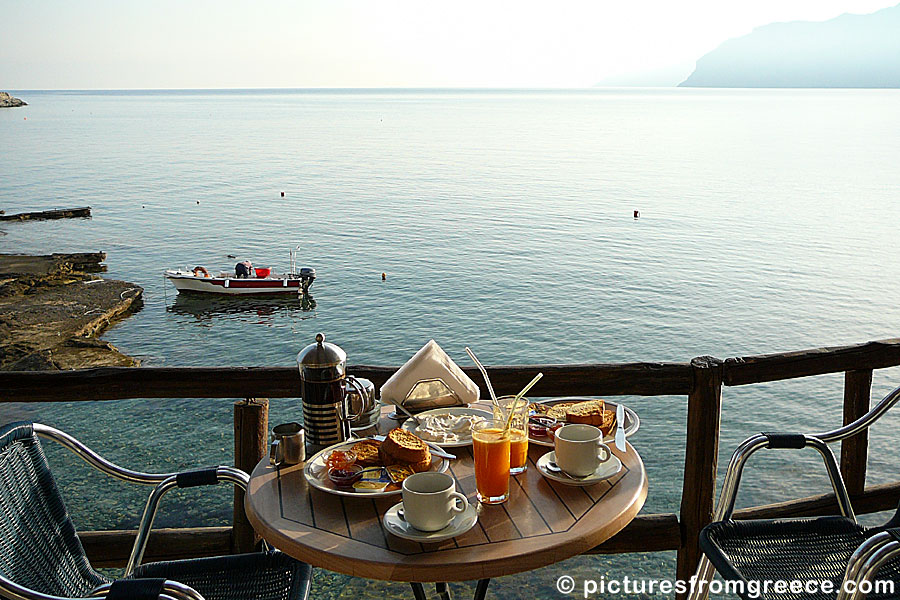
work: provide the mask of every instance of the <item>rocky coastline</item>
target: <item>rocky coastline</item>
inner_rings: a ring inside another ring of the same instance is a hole
[[[0,108],[7,107],[16,107],[27,106],[27,103],[17,98],[13,97],[7,92],[0,92]]]
[[[76,254],[55,254],[43,256],[0,254],[0,370],[20,371],[35,370],[58,370],[110,366],[139,366],[139,360],[122,353],[111,344],[96,337],[112,324],[139,310],[142,305],[142,287],[126,282],[104,279],[94,273],[105,271],[105,252]]]

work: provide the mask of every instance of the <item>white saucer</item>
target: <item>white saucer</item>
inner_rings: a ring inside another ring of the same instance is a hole
[[[547,469],[547,463],[551,462],[555,462],[555,451],[550,451],[542,456],[537,462],[537,468],[544,477],[563,484],[575,486],[585,486],[592,485],[613,476],[621,470],[622,466],[621,460],[613,454],[608,460],[600,464],[594,473],[584,478],[573,479],[563,473],[556,473],[552,472]]]
[[[463,513],[456,513],[450,524],[443,529],[433,532],[425,532],[415,529],[399,516],[398,512],[404,504],[401,502],[388,509],[383,518],[384,528],[393,535],[405,539],[426,543],[432,543],[444,541],[465,533],[471,529],[477,522],[477,510],[470,502]]]

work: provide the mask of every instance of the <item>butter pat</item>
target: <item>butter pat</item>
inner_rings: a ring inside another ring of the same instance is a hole
[[[354,490],[361,492],[382,492],[388,485],[392,483],[390,478],[385,474],[384,469],[372,469],[364,472],[362,478],[353,485]]]

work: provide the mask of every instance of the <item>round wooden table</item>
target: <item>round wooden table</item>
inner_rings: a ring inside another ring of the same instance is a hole
[[[612,478],[587,487],[574,487],[545,479],[534,464],[550,448],[530,444],[528,471],[510,479],[510,499],[502,505],[481,505],[476,501],[472,446],[447,449],[458,457],[450,463],[449,472],[456,478],[458,487],[478,509],[478,523],[467,533],[442,543],[423,544],[394,537],[383,528],[381,520],[388,508],[402,500],[400,495],[382,498],[338,496],[310,487],[303,476],[303,465],[275,468],[266,457],[254,468],[245,502],[246,512],[255,530],[270,544],[289,555],[314,566],[357,577],[406,582],[436,582],[482,580],[532,570],[581,554],[615,535],[630,522],[643,506],[649,484],[639,455],[629,443],[624,454],[611,447],[623,462],[623,469]],[[386,431],[390,425],[383,418],[378,430]]]

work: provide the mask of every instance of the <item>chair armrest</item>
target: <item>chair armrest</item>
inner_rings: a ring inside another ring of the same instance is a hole
[[[64,432],[42,424],[33,423],[33,430],[38,436],[55,441],[71,451],[77,456],[96,469],[126,482],[158,486],[162,483],[174,477],[178,487],[191,487],[201,485],[215,484],[222,480],[219,476],[214,481],[209,473],[213,471],[222,470],[222,476],[245,489],[249,482],[249,476],[244,472],[232,467],[217,467],[174,473],[148,473],[130,470],[115,464],[95,452],[75,438]]]
[[[874,579],[879,570],[900,555],[900,528],[891,528],[874,535],[861,544],[850,557],[842,584],[837,596],[837,600],[861,600],[866,597]]]
[[[152,491],[149,496],[142,515],[134,545],[124,573],[126,577],[132,574],[134,570],[141,562],[161,498],[172,489],[176,487],[182,488],[209,485],[215,485],[221,482],[230,482],[246,492],[249,482],[249,475],[243,471],[234,467],[226,466],[220,466],[187,471],[171,475],[159,483]]]
[[[176,581],[161,579],[122,579],[99,586],[90,593],[90,598],[102,598],[109,600],[205,600],[201,594],[189,586]]]
[[[192,588],[176,581],[161,579],[154,580],[143,580],[143,584],[136,585],[123,581],[104,584],[91,591],[90,598],[107,598],[111,599],[127,597],[136,600],[149,600],[155,598],[162,600],[204,600],[203,596]],[[85,600],[82,598],[72,598],[56,596],[36,591],[13,582],[0,574],[0,596],[15,600]]]
[[[172,473],[147,473],[128,469],[120,466],[106,459],[72,436],[64,432],[40,423],[33,423],[32,427],[35,434],[42,438],[51,440],[58,443],[72,452],[92,467],[108,475],[127,482],[148,485],[156,485],[170,477],[176,475]]]
[[[32,430],[36,435],[59,443],[94,468],[116,478],[127,482],[155,486],[149,497],[142,516],[137,535],[125,573],[127,575],[131,574],[142,558],[160,499],[173,487],[192,487],[204,485],[213,485],[223,481],[231,482],[246,492],[249,482],[249,475],[239,469],[228,466],[222,466],[176,473],[146,473],[123,468],[106,459],[69,434],[43,424],[32,423]]]
[[[814,435],[827,443],[831,443],[842,440],[855,435],[868,428],[900,400],[900,387],[897,387],[886,395],[876,406],[872,408],[864,415],[852,422],[837,429],[830,431]]]

